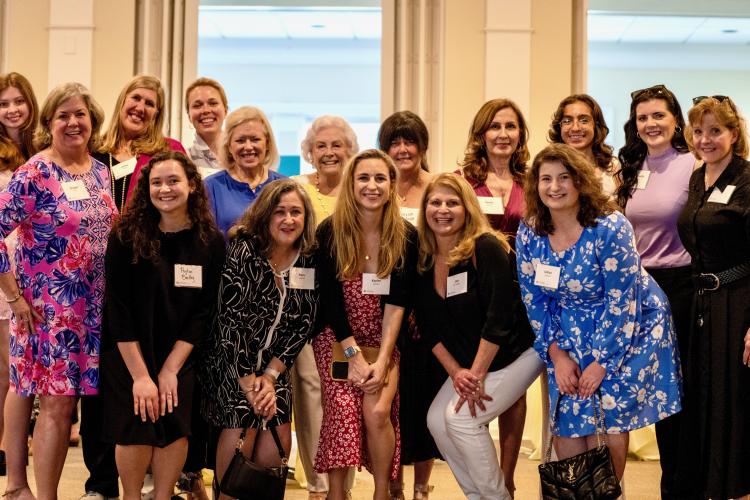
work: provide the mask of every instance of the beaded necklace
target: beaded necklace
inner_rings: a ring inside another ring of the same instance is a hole
[[[111,185],[111,189],[113,198],[115,197],[115,179],[114,177],[112,160],[113,156],[111,153],[108,153],[109,157],[109,165]],[[119,204],[117,204],[118,210],[122,210],[125,206],[125,202],[126,184],[127,178],[130,174],[123,177],[123,187],[121,195],[121,199]]]

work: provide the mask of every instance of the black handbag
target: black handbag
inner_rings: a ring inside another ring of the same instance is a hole
[[[552,424],[557,416],[561,396],[557,401],[550,425],[550,436],[545,456],[545,461],[538,466],[541,482],[541,492],[544,500],[614,500],[620,497],[621,493],[620,484],[615,474],[610,453],[602,436],[606,436],[600,395],[597,391],[599,405],[594,405],[595,415],[598,411],[596,435],[597,439],[597,447],[569,458],[557,461],[551,461],[552,435]]]
[[[281,467],[268,467],[257,465],[244,455],[241,450],[247,429],[243,430],[231,461],[221,480],[220,488],[221,492],[229,496],[239,499],[268,500],[283,500],[284,497],[288,467],[288,460],[283,449],[275,427],[271,427],[270,431],[278,449],[281,460]]]

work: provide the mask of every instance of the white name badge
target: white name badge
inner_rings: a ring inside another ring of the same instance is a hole
[[[734,185],[727,185],[723,192],[717,187],[714,187],[712,192],[707,201],[710,202],[722,204],[727,204],[732,194],[737,187]]]
[[[385,278],[378,278],[375,273],[363,273],[362,293],[368,295],[388,295],[390,292],[390,275]]]
[[[314,290],[315,282],[315,268],[308,268],[292,267],[289,276],[289,286],[294,289]]]
[[[554,289],[558,289],[561,270],[561,268],[557,266],[552,266],[540,263],[536,266],[535,273],[534,284],[542,287]]]
[[[404,207],[400,207],[400,211],[402,218],[416,226],[418,218],[419,213],[419,209],[415,208]]]
[[[636,188],[641,190],[646,189],[651,173],[649,170],[639,170],[637,177],[637,183]]]
[[[448,276],[447,281],[446,293],[446,297],[451,297],[457,295],[463,294],[467,292],[467,288],[468,276],[467,272],[463,272],[455,275]]]
[[[115,180],[125,177],[133,173],[135,169],[137,162],[136,156],[117,164],[112,167],[112,174]]]
[[[479,196],[478,198],[479,204],[481,209],[484,214],[493,215],[504,215],[504,210],[503,199],[499,197],[495,197]]]
[[[76,180],[74,181],[70,181],[62,182],[61,186],[69,202],[70,201],[76,201],[89,199],[90,195],[83,181],[81,180]]]
[[[202,288],[202,266],[198,265],[193,265],[175,264],[174,271],[174,281],[175,287]]]

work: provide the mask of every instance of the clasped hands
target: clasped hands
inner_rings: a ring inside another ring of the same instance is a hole
[[[361,353],[357,353],[354,357],[350,358],[348,364],[348,382],[359,388],[366,394],[375,394],[383,387],[389,365],[390,364],[379,359],[375,362],[369,365]]]
[[[553,359],[555,378],[558,388],[562,394],[573,396],[577,395],[581,398],[585,399],[591,397],[598,389],[606,373],[605,368],[596,361],[591,362],[582,372],[577,363],[566,354]]]
[[[146,422],[149,418],[153,423],[160,417],[172,412],[178,405],[178,390],[177,373],[164,367],[158,375],[158,387],[148,374],[133,380],[133,388],[134,414],[141,417],[142,422]]]
[[[252,408],[255,414],[263,418],[267,421],[274,417],[277,410],[275,380],[271,375],[266,374],[258,375],[253,374],[240,380],[240,386]]]
[[[472,417],[476,417],[477,408],[481,411],[487,411],[483,401],[492,401],[492,397],[486,394],[484,390],[484,377],[480,376],[465,368],[459,368],[451,377],[455,391],[459,395],[459,399],[453,411],[458,412],[465,402],[468,406],[469,411]]]

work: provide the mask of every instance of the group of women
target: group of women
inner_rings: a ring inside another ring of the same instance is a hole
[[[19,74],[0,76],[0,182],[0,286],[11,312],[0,323],[5,378],[4,442],[8,499],[34,499],[26,480],[26,434],[34,395],[40,399],[40,415],[34,431],[36,498],[54,499],[66,453],[71,414],[80,395],[88,498],[118,497],[118,475],[127,500],[139,498],[144,476],[151,469],[157,499],[169,498],[179,477],[192,498],[207,498],[199,471],[214,467],[217,489],[243,431],[242,452],[261,465],[277,465],[282,460],[268,428],[274,428],[288,454],[293,414],[310,499],[347,499],[356,469],[364,466],[374,475],[374,499],[405,499],[402,466],[414,463],[413,499],[428,499],[433,459],[446,459],[467,499],[511,498],[526,411],[525,391],[546,366],[550,421],[557,457],[570,457],[596,445],[598,433],[605,433],[617,476],[623,478],[629,431],[655,423],[662,467],[663,498],[737,498],[750,493],[750,433],[742,423],[750,407],[750,181],[746,124],[727,96],[697,96],[685,122],[675,96],[663,84],[633,92],[625,144],[616,159],[605,141],[608,130],[598,103],[585,93],[566,97],[552,116],[548,145],[530,163],[528,127],[520,109],[510,99],[489,100],[475,115],[459,170],[432,175],[427,167],[428,131],[419,116],[403,110],[382,122],[377,149],[360,151],[352,126],[338,116],[317,117],[302,143],[302,154],[315,171],[289,180],[274,171],[280,156],[269,121],[260,109],[245,106],[230,112],[221,84],[204,77],[188,86],[184,102],[197,136],[188,154],[179,142],[162,136],[164,91],[156,78],[138,75],[122,89],[105,135],[98,136],[105,116],[87,89],[75,82],[54,88],[39,111],[30,84]],[[486,425],[497,417],[500,431],[500,461]]]

